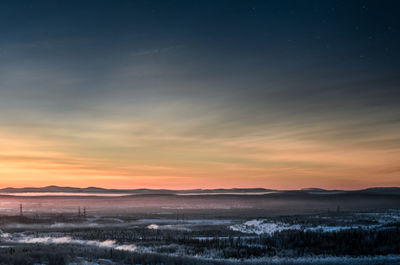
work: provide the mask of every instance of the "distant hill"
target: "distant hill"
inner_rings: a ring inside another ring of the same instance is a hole
[[[360,192],[365,193],[372,193],[383,194],[387,194],[400,195],[400,187],[371,187],[373,188],[369,188],[362,190],[358,191]]]
[[[260,188],[243,188],[221,189],[202,189],[180,190],[156,189],[110,189],[95,187],[80,188],[72,187],[67,187],[57,186],[51,185],[53,186],[39,187],[31,187],[17,188],[9,187],[0,189],[0,193],[39,193],[43,192],[48,193],[93,193],[93,194],[100,193],[127,194],[193,194],[225,193],[260,193],[269,192],[275,190]]]
[[[0,189],[0,193],[6,194],[23,193],[72,193],[111,194],[133,194],[131,195],[148,194],[170,195],[177,194],[193,195],[222,194],[261,194],[265,193],[278,192],[281,194],[291,194],[294,192],[297,194],[332,194],[336,193],[359,194],[375,194],[396,195],[400,195],[400,187],[373,187],[365,189],[348,191],[342,190],[328,190],[314,187],[297,190],[281,191],[271,189],[257,188],[243,188],[221,189],[201,189],[179,190],[157,189],[148,189],[144,188],[140,189],[109,189],[97,187],[78,188],[76,187],[66,187],[51,185],[53,186],[39,187],[31,187],[17,188],[9,187]]]
[[[328,191],[324,189],[311,187],[312,188],[304,188],[300,190],[302,191],[315,192]]]

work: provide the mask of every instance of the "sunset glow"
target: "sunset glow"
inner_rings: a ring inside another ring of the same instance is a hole
[[[167,13],[176,12],[165,4],[131,6],[128,2],[109,6],[103,3],[80,14],[74,4],[48,5],[36,8],[11,4],[5,12],[16,14],[11,18],[2,18],[2,29],[5,36],[0,41],[0,187],[35,187],[53,185],[83,187],[94,186],[117,188],[162,188],[171,189],[257,187],[280,189],[315,187],[334,189],[358,189],[374,186],[400,186],[400,134],[399,53],[394,49],[400,42],[398,35],[389,29],[391,19],[382,20],[377,9],[371,7],[366,15],[354,5],[343,2],[322,26],[319,16],[296,5],[290,10],[283,6],[270,7],[261,1],[249,6],[240,1],[227,5],[194,7],[183,4],[178,8],[181,15],[170,19]],[[290,19],[278,15],[293,12]],[[384,40],[390,34],[392,42]]]

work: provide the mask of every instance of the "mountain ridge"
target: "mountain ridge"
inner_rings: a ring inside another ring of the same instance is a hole
[[[0,189],[0,193],[5,193],[9,194],[18,193],[59,193],[94,193],[92,194],[101,193],[126,194],[193,194],[200,193],[198,194],[217,193],[256,193],[279,192],[291,191],[302,192],[326,193],[335,192],[347,192],[370,193],[389,193],[400,194],[400,187],[373,187],[357,190],[337,190],[339,189],[331,190],[318,188],[314,187],[310,188],[304,188],[296,190],[280,190],[261,188],[227,188],[205,189],[185,189],[181,190],[177,189],[151,189],[147,188],[127,189],[111,189],[91,186],[84,188],[64,186],[48,185],[50,186],[38,187],[26,187],[20,188],[8,187]]]

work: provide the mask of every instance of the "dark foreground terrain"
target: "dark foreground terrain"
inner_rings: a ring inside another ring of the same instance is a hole
[[[139,194],[108,197],[92,195],[76,196],[16,196],[12,194],[3,195],[0,202],[0,264],[201,264],[400,264],[400,195],[396,189],[349,192],[339,191],[326,191],[313,189],[304,191],[268,192],[258,194],[208,194]]]

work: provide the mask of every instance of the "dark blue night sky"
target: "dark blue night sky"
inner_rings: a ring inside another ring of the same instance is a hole
[[[234,186],[258,186],[286,188],[314,185],[331,188],[357,188],[374,185],[400,186],[400,1],[344,1],[3,1],[0,6],[0,121],[5,149],[0,155],[8,162],[0,176],[13,176],[3,180],[0,185],[19,185],[25,181],[24,175],[42,176],[42,169],[26,162],[50,163],[56,168],[41,179],[28,179],[31,185],[49,184],[52,175],[61,184],[83,185],[100,175],[103,186],[158,186],[153,182],[170,183],[168,187],[222,187],[228,178]],[[72,161],[80,165],[80,170],[69,166]],[[166,173],[160,168],[171,169]]]

